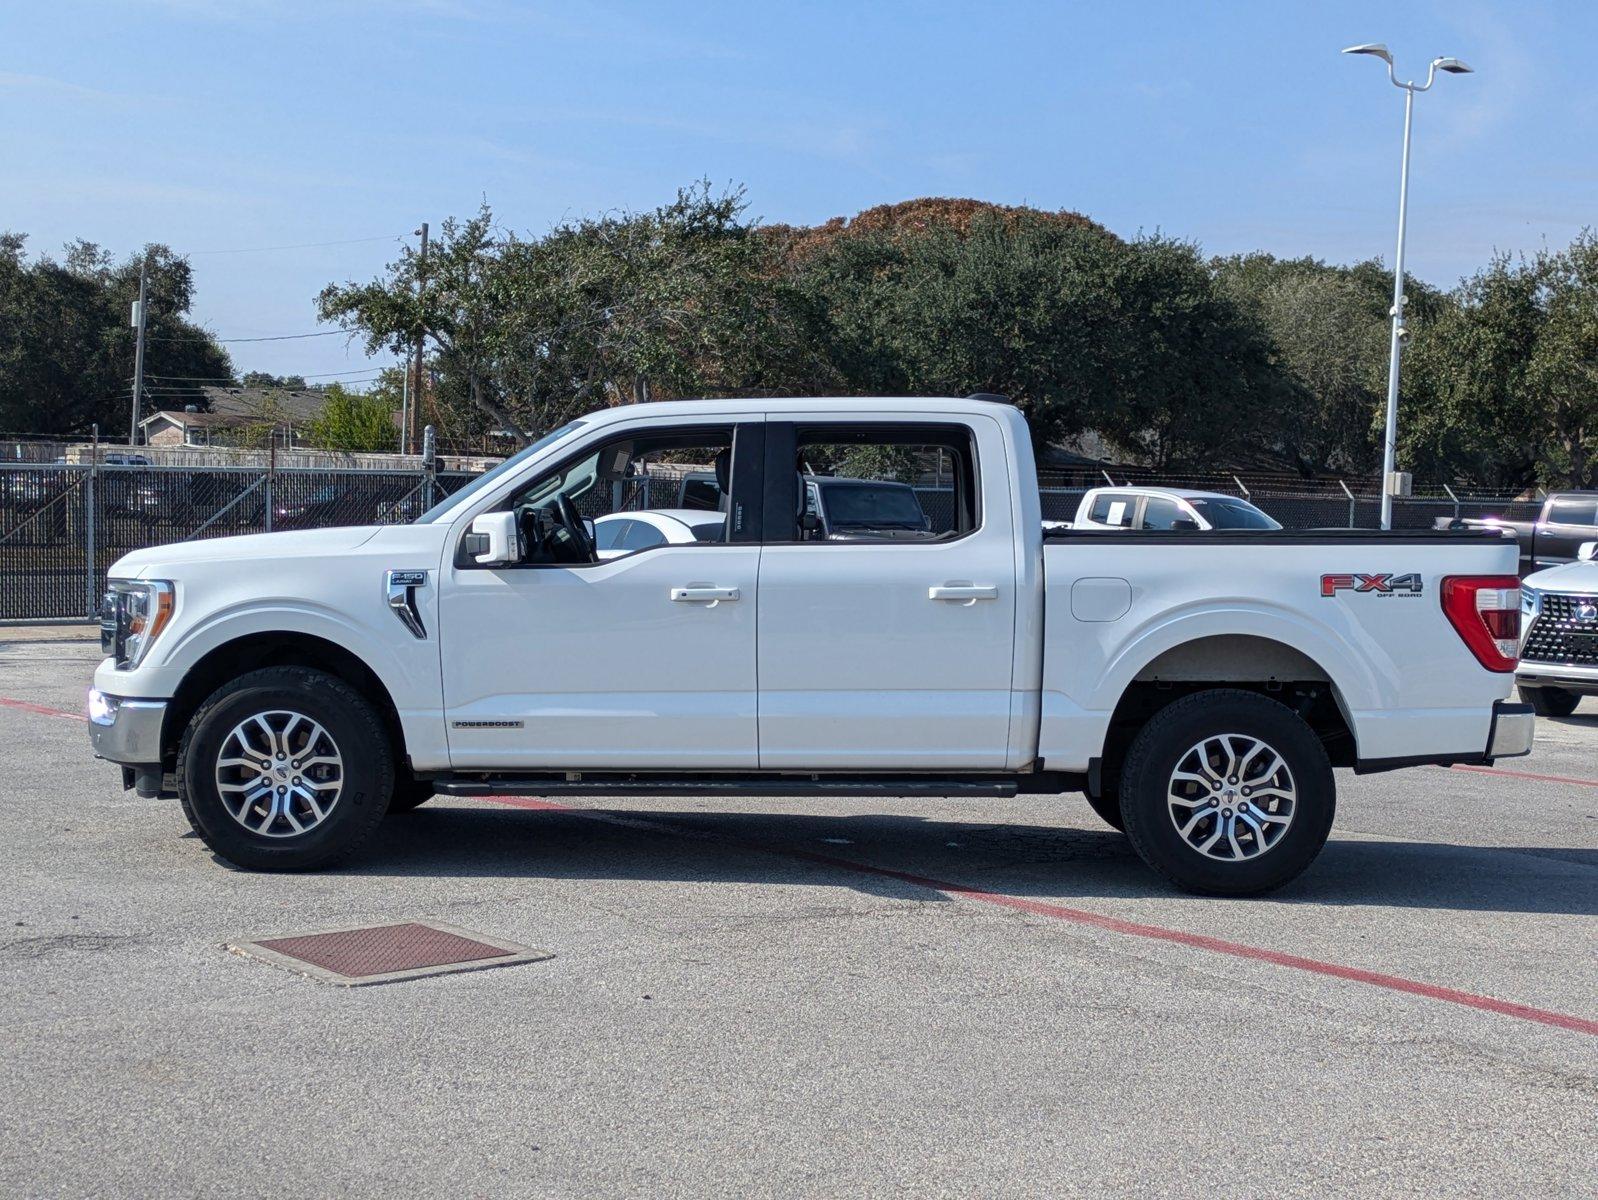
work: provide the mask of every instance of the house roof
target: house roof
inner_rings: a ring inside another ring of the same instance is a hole
[[[141,425],[164,417],[173,423],[198,428],[226,428],[258,423],[274,412],[282,424],[295,425],[311,421],[319,416],[328,399],[324,392],[299,389],[227,387],[207,386],[200,388],[209,411],[196,412],[168,409],[161,410],[144,418]]]

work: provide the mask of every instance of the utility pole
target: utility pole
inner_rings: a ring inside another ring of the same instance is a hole
[[[132,320],[136,333],[134,376],[131,407],[129,447],[135,446],[137,441],[143,386],[143,372],[146,326],[147,274],[148,255],[140,265],[139,293]]]
[[[414,453],[417,440],[418,413],[420,408],[423,391],[424,348],[425,328],[423,322],[419,319],[415,349],[415,376],[407,418],[405,437],[407,453]],[[418,303],[420,309],[425,283],[426,259],[429,242],[429,225],[424,221],[417,232],[421,238],[417,274]]]

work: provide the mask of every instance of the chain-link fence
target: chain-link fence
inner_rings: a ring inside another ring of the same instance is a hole
[[[6,463],[0,465],[0,620],[93,619],[110,565],[130,550],[186,540],[344,525],[401,523],[410,521],[472,476],[428,471],[337,470]]]
[[[405,523],[473,478],[473,474],[424,470],[294,469],[0,462],[0,621],[94,618],[109,566],[130,550],[166,543],[243,534],[347,525]],[[1223,475],[1132,478],[1117,471],[1114,484],[1141,483],[1188,487],[1246,497],[1289,528],[1378,527],[1381,496],[1337,482]],[[706,469],[664,470],[657,466],[646,475],[613,483],[610,494],[591,493],[579,507],[588,515],[640,509],[714,507],[713,474]],[[1495,516],[1527,520],[1537,515],[1538,501],[1443,490],[1395,500],[1394,527],[1406,529],[1430,528],[1441,518]],[[1112,482],[1099,472],[1046,472],[1041,485],[1042,512],[1046,520],[1071,520],[1085,491]],[[954,526],[953,490],[924,481],[914,488],[935,530]]]

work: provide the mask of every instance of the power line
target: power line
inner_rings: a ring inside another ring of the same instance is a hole
[[[238,377],[232,376],[207,377],[201,376],[169,376],[147,373],[148,378],[162,380],[168,383],[185,382],[209,383],[238,386],[245,386],[237,382]],[[368,367],[349,371],[306,374],[295,373],[300,379],[328,378],[344,376],[369,375],[375,377],[390,368],[376,368]],[[277,384],[264,386],[285,386]]]
[[[336,329],[286,335],[217,339],[206,333],[200,333],[162,336],[152,336],[147,340],[158,341],[204,340],[216,342],[220,344],[230,344],[292,340],[348,334],[352,331]]]
[[[192,251],[187,252],[184,256],[214,255],[268,252],[308,248],[316,248],[388,241],[398,241],[404,238],[406,234],[398,234],[331,241],[270,246]]]

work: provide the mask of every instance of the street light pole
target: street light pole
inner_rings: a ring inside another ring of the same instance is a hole
[[[1391,326],[1388,391],[1384,427],[1381,529],[1391,530],[1396,469],[1397,417],[1402,346],[1408,336],[1405,318],[1404,266],[1413,105],[1415,94],[1431,89],[1439,70],[1454,74],[1471,73],[1472,69],[1456,58],[1440,57],[1431,61],[1425,84],[1397,81],[1392,55],[1384,44],[1363,44],[1344,49],[1343,53],[1372,55],[1386,61],[1390,82],[1405,92],[1405,111],[1401,166],[1397,244],[1394,269],[1394,299],[1390,310]]]
[[[1397,242],[1395,257],[1394,297],[1390,313],[1391,320],[1389,374],[1383,445],[1383,481],[1381,511],[1381,529],[1390,531],[1392,524],[1394,479],[1396,461],[1397,418],[1401,353],[1408,332],[1404,322],[1404,264],[1406,237],[1407,203],[1414,90],[1406,88]]]

